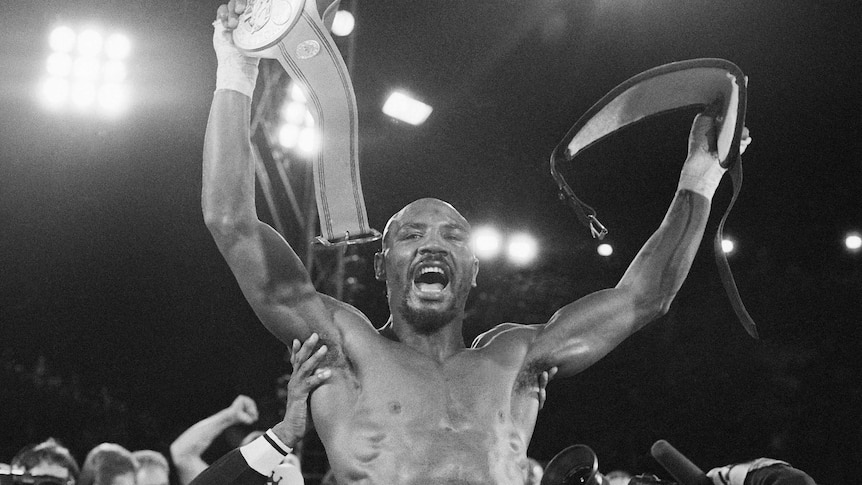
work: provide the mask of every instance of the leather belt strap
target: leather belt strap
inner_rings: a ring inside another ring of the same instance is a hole
[[[740,153],[740,142],[745,120],[747,79],[737,65],[722,59],[693,59],[659,66],[632,77],[618,86],[591,107],[574,125],[555,149],[550,160],[550,171],[560,189],[560,197],[571,205],[582,222],[589,227],[594,238],[602,239],[608,231],[597,219],[595,210],[580,200],[557,169],[557,163],[570,162],[583,150],[618,130],[656,115],[685,108],[721,104],[717,141],[717,149],[721,166],[729,169],[733,186],[733,196],[719,224],[714,241],[714,250],[721,280],[735,312],[746,331],[754,338],[758,338],[757,328],[741,300],[725,254],[721,246],[724,224],[738,196],[742,181],[742,167]]]
[[[339,2],[329,3],[320,14],[315,0],[249,0],[246,9],[240,17],[240,22],[233,34],[234,43],[249,55],[277,59],[287,73],[302,89],[321,135],[321,148],[313,158],[313,172],[318,212],[322,235],[315,239],[323,245],[352,244],[373,241],[381,237],[379,232],[369,227],[361,186],[358,161],[358,120],[356,100],[351,80],[345,64],[322,19],[334,15]]]

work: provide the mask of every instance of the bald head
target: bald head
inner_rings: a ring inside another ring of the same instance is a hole
[[[390,245],[391,239],[391,235],[397,233],[400,227],[411,220],[416,216],[423,213],[435,213],[443,217],[451,218],[463,225],[465,229],[470,230],[470,223],[450,204],[437,198],[423,198],[412,202],[407,205],[391,217],[384,228],[382,244],[384,250]]]

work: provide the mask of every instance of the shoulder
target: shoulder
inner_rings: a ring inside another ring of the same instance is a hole
[[[486,347],[493,342],[497,345],[501,344],[524,343],[528,343],[533,340],[538,333],[544,326],[543,324],[537,324],[531,325],[512,323],[502,323],[476,337],[472,343],[471,348],[478,349]]]
[[[347,323],[347,330],[362,329],[364,328],[374,332],[375,330],[368,317],[355,307],[351,305],[324,294],[320,293],[320,297],[327,311],[332,315],[336,325],[342,326]]]

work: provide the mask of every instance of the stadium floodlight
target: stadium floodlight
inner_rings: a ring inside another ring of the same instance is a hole
[[[93,29],[86,29],[77,38],[77,51],[81,56],[90,57],[95,57],[101,55],[103,40],[101,34],[97,31]]]
[[[603,257],[608,257],[612,255],[614,250],[610,244],[606,243],[603,243],[598,245],[596,249],[598,254]]]
[[[46,66],[47,77],[40,84],[40,93],[44,106],[55,110],[70,106],[80,113],[91,113],[93,108],[97,108],[101,114],[113,117],[125,110],[130,103],[129,89],[124,83],[127,76],[125,59],[131,52],[131,42],[125,34],[115,33],[105,38],[101,32],[91,27],[78,33],[69,26],[60,26],[50,32],[48,42],[53,52],[48,55]]]
[[[394,91],[387,99],[383,106],[382,111],[389,116],[413,125],[420,125],[428,118],[433,110],[432,107],[416,99],[401,91]]]
[[[49,45],[54,52],[69,53],[74,49],[76,41],[76,35],[73,29],[67,26],[61,26],[54,29],[49,36]]]
[[[110,59],[120,61],[125,59],[129,56],[131,49],[131,43],[129,39],[126,35],[119,33],[114,33],[107,38],[104,48],[106,56]]]
[[[300,126],[292,124],[283,124],[278,131],[278,141],[281,146],[285,148],[291,149],[297,146],[301,130]]]
[[[725,238],[721,241],[721,245],[722,251],[726,254],[730,254],[734,252],[735,250],[735,243],[733,240]]]
[[[862,247],[862,236],[858,233],[850,233],[845,236],[844,242],[846,249],[852,252],[858,252]]]
[[[317,131],[314,127],[304,127],[300,130],[297,145],[298,150],[306,154],[312,154],[316,152],[319,146],[319,137]]]
[[[524,233],[512,235],[509,239],[507,250],[507,255],[510,261],[516,265],[523,266],[532,262],[538,256],[538,246],[537,242],[531,235]]]
[[[502,237],[498,231],[492,227],[488,226],[485,226],[474,229],[472,236],[472,242],[473,250],[477,258],[482,259],[491,259],[495,257],[499,254],[502,244]]]
[[[354,29],[355,23],[355,19],[351,12],[343,10],[340,10],[336,12],[331,30],[334,35],[343,37],[349,35]]]
[[[73,61],[71,56],[64,52],[55,51],[47,58],[46,69],[49,75],[53,77],[60,78],[69,76],[72,72],[73,68]]]
[[[128,91],[124,85],[120,84],[105,84],[100,87],[98,94],[98,102],[99,106],[105,114],[112,115],[116,115],[125,111],[129,101]]]
[[[41,89],[41,98],[45,106],[50,109],[58,109],[65,105],[68,99],[70,89],[69,82],[65,79],[55,77],[51,77],[43,81]]]

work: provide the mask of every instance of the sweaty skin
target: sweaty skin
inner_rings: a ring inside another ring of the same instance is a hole
[[[358,309],[318,293],[299,258],[279,234],[257,218],[254,193],[254,171],[249,128],[251,99],[236,91],[221,89],[215,92],[204,146],[202,203],[205,221],[244,294],[264,326],[288,346],[316,332],[327,349],[322,365],[331,370],[331,377],[310,395],[312,418],[339,484],[465,484],[524,485],[528,471],[527,448],[534,430],[541,390],[539,375],[558,366],[558,377],[573,376],[593,364],[633,333],[666,311],[686,276],[703,235],[711,199],[681,184],[661,225],[642,248],[616,286],[590,294],[560,309],[548,322],[533,325],[503,324],[484,334],[468,349],[463,342],[464,307],[479,267],[470,245],[470,225],[451,205],[436,199],[420,199],[401,210],[387,223],[381,252],[375,258],[375,276],[386,283],[391,319],[379,332]],[[714,119],[700,115],[692,127],[685,173],[721,170],[708,142],[715,138]],[[218,17],[224,27],[232,28],[245,3],[234,0],[218,9]]]

